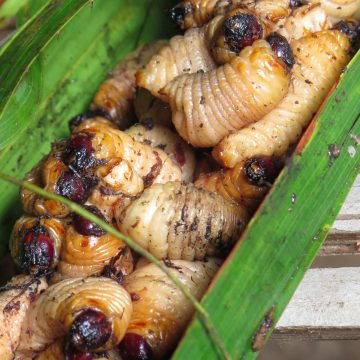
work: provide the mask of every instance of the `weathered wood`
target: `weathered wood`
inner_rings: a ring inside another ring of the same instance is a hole
[[[347,199],[342,208],[327,239],[319,253],[319,256],[330,255],[355,254],[360,254],[360,175],[359,175],[347,198]]]
[[[360,339],[360,268],[327,268],[323,269],[309,269],[281,318],[273,335],[274,339],[289,340],[295,337],[306,340]]]

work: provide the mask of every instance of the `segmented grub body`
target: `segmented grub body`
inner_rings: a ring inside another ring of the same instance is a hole
[[[109,265],[111,260],[119,256],[117,263],[117,271],[121,271],[124,276],[132,272],[133,266],[133,260],[130,250],[122,241],[107,233],[100,236],[88,236],[80,234],[75,230],[73,226],[69,226],[67,230],[61,253],[61,259],[58,265],[58,270],[63,278],[83,276],[84,277],[101,274],[105,266]]]
[[[0,354],[2,360],[13,360],[20,341],[21,328],[31,303],[42,290],[46,289],[47,285],[45,279],[34,280],[31,276],[23,275],[19,275],[14,278],[7,284],[8,290],[0,292]]]
[[[12,257],[16,263],[24,272],[36,274],[47,271],[56,267],[59,260],[59,256],[65,234],[65,225],[63,220],[47,217],[35,217],[23,216],[15,222],[9,244]]]
[[[149,90],[155,96],[162,98],[159,92],[164,86],[181,74],[189,74],[199,72],[206,72],[217,67],[210,53],[208,42],[216,28],[218,22],[223,18],[221,16],[214,19],[207,25],[201,28],[188,29],[183,36],[178,35],[170,39],[169,45],[162,48],[148,63],[145,68],[138,71],[136,75],[136,85],[140,87]]]
[[[93,100],[90,109],[94,111],[100,110],[109,118],[117,124],[121,129],[125,129],[133,123],[134,119],[134,114],[133,101],[135,97],[135,75],[137,71],[149,61],[154,54],[158,52],[160,48],[166,44],[166,41],[159,41],[152,44],[142,47],[130,54],[110,73],[108,78],[100,87]]]
[[[148,145],[154,148],[163,150],[171,159],[174,163],[178,165],[182,172],[182,176],[181,180],[187,182],[192,182],[196,165],[194,151],[178,134],[163,126],[157,125],[153,125],[145,126],[140,124],[136,124],[127,130],[125,132],[138,142]]]
[[[196,186],[221,195],[226,200],[235,202],[244,208],[250,215],[259,205],[269,190],[278,173],[277,167],[271,158],[262,157],[260,158],[253,158],[239,163],[232,169],[223,169],[214,172],[203,174],[196,180],[195,185]]]
[[[274,108],[285,95],[288,89],[290,77],[286,66],[274,53],[267,42],[263,40],[258,40],[251,46],[245,48],[238,57],[234,58],[231,62],[206,73],[200,73],[180,76],[165,87],[162,91],[170,104],[173,112],[173,122],[178,132],[183,138],[196,147],[210,147],[216,145],[228,134],[259,120]]]
[[[240,161],[256,155],[279,156],[285,154],[291,144],[295,143],[301,136],[303,129],[307,126],[349,59],[348,53],[350,46],[348,39],[339,31],[333,30],[319,32],[292,42],[296,63],[292,71],[291,80],[291,85],[287,94],[277,107],[258,122],[227,137],[214,149],[213,155],[223,166],[233,167]]]
[[[67,335],[71,345],[78,347],[83,351],[102,351],[110,349],[117,345],[123,337],[129,322],[132,311],[132,305],[130,295],[116,282],[107,278],[98,277],[85,279],[79,278],[68,279],[51,286],[32,303],[22,327],[21,339],[18,351],[31,354],[42,350],[59,338]],[[89,326],[93,328],[91,332],[86,331]]]
[[[225,200],[219,195],[197,188],[193,184],[184,185],[179,182],[169,182],[165,184],[156,184],[145,190],[141,196],[135,200],[126,208],[116,212],[116,218],[119,229],[129,236],[159,259],[166,259],[201,260],[206,257],[224,253],[237,240],[247,221],[247,215],[243,209]]]
[[[131,274],[125,281],[125,286],[135,300],[132,305],[134,309],[128,329],[120,348],[125,359],[129,350],[133,350],[129,345],[132,337],[137,336],[149,345],[148,353],[152,353],[154,359],[162,359],[173,349],[194,312],[194,308],[181,292],[158,267],[153,264],[145,264]],[[219,266],[220,262],[214,259],[210,259],[205,262],[193,262],[177,260],[165,262],[171,272],[177,276],[180,280],[197,299],[201,298]]]

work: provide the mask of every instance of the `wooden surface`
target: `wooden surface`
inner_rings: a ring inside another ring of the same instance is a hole
[[[337,219],[324,245],[320,251],[319,256],[330,255],[356,254],[360,254],[360,175],[359,175],[347,198],[347,199],[339,214]]]
[[[296,338],[306,340],[360,340],[360,267],[344,267],[340,268],[309,269],[279,322],[271,338],[285,341]],[[333,255],[360,255],[360,175],[359,175],[323,247],[318,256]]]
[[[274,339],[291,340],[294,336],[306,340],[310,340],[360,339],[360,268],[339,268],[309,269],[281,318],[273,335]]]

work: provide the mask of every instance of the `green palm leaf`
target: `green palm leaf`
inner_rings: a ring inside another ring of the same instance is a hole
[[[253,347],[254,336],[260,343],[267,337],[323,241],[359,169],[360,163],[359,150],[352,158],[347,152],[348,145],[357,146],[353,135],[360,135],[359,115],[360,111],[360,60],[358,56],[349,66],[339,85],[309,132],[306,146],[295,154],[281,175],[269,196],[250,224],[241,241],[232,253],[203,302],[227,349],[234,359],[251,359],[256,357]],[[0,165],[4,173],[20,178],[48,151],[52,141],[68,135],[67,122],[72,116],[85,110],[98,86],[112,67],[139,43],[170,36],[174,29],[168,23],[164,9],[170,7],[171,1],[129,0],[65,0],[52,1],[27,23],[0,53]],[[175,359],[216,359],[218,354],[201,324],[195,320],[175,354]],[[17,191],[10,185],[0,181],[0,233],[2,250],[6,249],[9,232],[15,219],[21,212]],[[339,158],[329,159],[329,145],[335,145],[341,150]],[[257,331],[267,315],[269,330],[257,336]]]

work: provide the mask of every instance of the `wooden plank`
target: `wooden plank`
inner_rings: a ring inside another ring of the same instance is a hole
[[[360,254],[360,175],[359,175],[346,200],[334,224],[333,228],[329,234],[327,239],[319,253],[319,256],[330,255],[356,254]]]
[[[326,268],[324,269],[311,269],[305,274],[304,278],[282,316],[272,336],[273,339],[290,340],[294,338],[306,340],[311,340],[360,339],[360,268]]]

